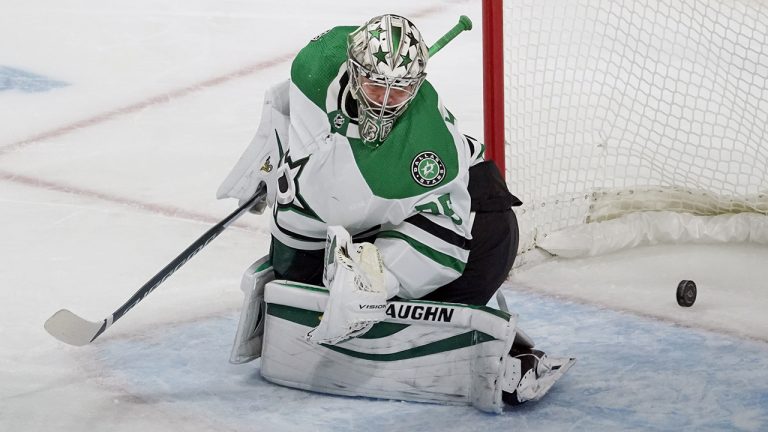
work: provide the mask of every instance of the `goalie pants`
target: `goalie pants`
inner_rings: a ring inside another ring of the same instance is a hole
[[[463,273],[459,278],[421,298],[424,300],[469,304],[474,305],[486,305],[491,298],[509,274],[515,259],[518,246],[518,226],[516,217],[511,208],[502,212],[476,213],[472,233],[473,237],[467,264]]]
[[[472,201],[472,210],[475,214],[470,251],[467,264],[462,276],[430,293],[421,299],[427,300],[485,306],[509,274],[516,256],[519,239],[519,231],[517,219],[511,207],[521,205],[520,201],[509,192],[504,181],[494,163],[487,160],[470,168],[469,190]],[[270,249],[270,256],[274,269],[276,279],[284,279],[316,285],[322,285],[322,281],[324,250],[301,250],[290,248],[273,237]],[[374,238],[355,238],[355,242],[374,242]]]

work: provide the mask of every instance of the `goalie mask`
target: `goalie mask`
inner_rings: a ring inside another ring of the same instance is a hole
[[[396,120],[406,109],[416,94],[426,75],[424,71],[429,57],[428,49],[418,29],[406,18],[395,15],[382,15],[372,19],[348,36],[348,58],[347,65],[350,76],[350,90],[358,103],[359,109],[358,119],[361,137],[366,144],[377,146],[387,138]]]

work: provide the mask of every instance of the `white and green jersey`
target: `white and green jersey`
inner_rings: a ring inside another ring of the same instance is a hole
[[[292,65],[289,91],[290,111],[290,126],[287,139],[280,140],[279,187],[274,208],[271,232],[278,241],[292,248],[307,250],[324,249],[328,225],[341,225],[357,238],[375,236],[386,267],[400,283],[399,297],[418,298],[461,276],[467,261],[471,236],[470,197],[467,188],[469,166],[482,159],[482,146],[461,134],[456,126],[456,118],[442,105],[434,88],[426,81],[407,110],[396,122],[386,141],[376,148],[367,145],[360,139],[356,121],[356,105],[349,92],[346,68],[346,36],[356,27],[337,27],[315,38],[297,56]]]

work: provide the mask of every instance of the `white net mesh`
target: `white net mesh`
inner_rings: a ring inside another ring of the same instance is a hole
[[[614,217],[631,211],[660,209],[706,214],[752,211],[768,214],[768,144],[765,140],[768,113],[768,3],[751,1],[686,0],[634,1],[602,0],[505,0],[504,14],[506,142],[506,174],[511,190],[525,202],[519,213],[521,228],[521,253],[531,249],[536,241],[561,228]]]

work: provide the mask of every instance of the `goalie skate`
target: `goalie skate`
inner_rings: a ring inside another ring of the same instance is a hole
[[[517,405],[527,401],[534,401],[539,399],[547,393],[551,388],[575,363],[575,358],[551,358],[541,351],[527,348],[517,349],[513,347],[510,353],[514,361],[508,361],[502,396],[503,401],[509,405]]]

